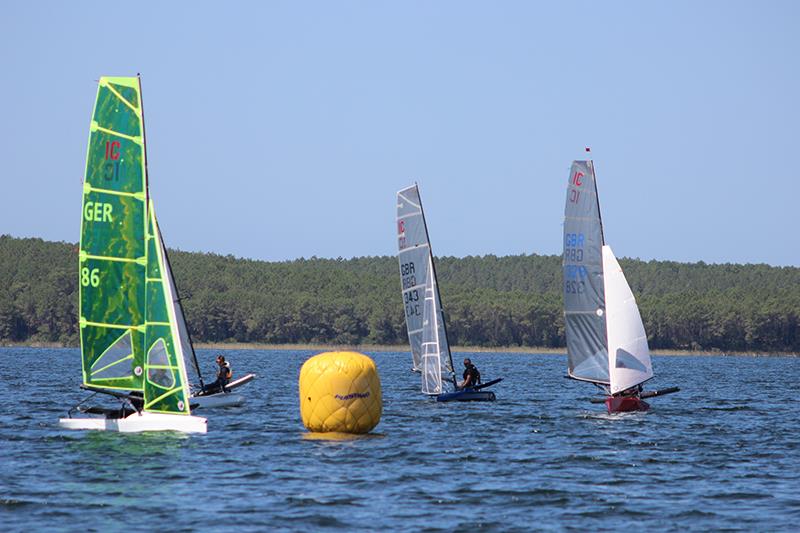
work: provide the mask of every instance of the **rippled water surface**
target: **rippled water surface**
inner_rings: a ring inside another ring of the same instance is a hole
[[[243,407],[208,411],[208,435],[126,434],[59,430],[57,419],[87,394],[79,390],[79,351],[72,349],[0,348],[0,397],[5,408],[0,427],[0,516],[4,530],[41,529],[114,531],[223,529],[316,531],[326,529],[416,531],[573,529],[614,529],[633,526],[663,530],[707,529],[796,530],[800,521],[800,438],[798,434],[798,359],[783,357],[657,357],[654,361],[657,376],[648,388],[681,385],[681,393],[651,400],[651,412],[609,416],[602,405],[588,403],[594,387],[565,379],[565,356],[528,354],[474,354],[484,380],[503,375],[495,403],[437,404],[419,394],[419,376],[410,372],[409,354],[373,353],[383,383],[384,415],[373,436],[345,442],[305,440],[298,405],[297,376],[308,351],[227,351],[236,372],[255,371],[260,378],[245,388],[249,402]],[[214,352],[200,350],[201,359],[211,371]]]

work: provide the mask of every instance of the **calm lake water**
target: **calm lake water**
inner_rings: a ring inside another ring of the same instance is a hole
[[[99,530],[106,531],[236,529],[240,531],[290,530],[447,531],[473,529],[485,531],[606,530],[630,527],[663,530],[796,530],[800,521],[800,434],[798,430],[798,359],[785,357],[655,357],[656,377],[648,388],[683,387],[680,393],[652,400],[651,412],[608,416],[604,406],[587,402],[595,387],[565,379],[565,356],[526,354],[473,354],[484,380],[503,375],[495,403],[437,404],[418,393],[420,376],[411,373],[408,353],[373,353],[383,383],[384,413],[374,437],[342,442],[306,440],[299,414],[297,380],[301,363],[316,351],[227,351],[235,372],[255,371],[260,378],[244,389],[250,399],[245,406],[208,412],[208,435],[130,434],[60,430],[56,420],[87,394],[79,390],[79,350],[72,349],[0,348],[0,397],[6,409],[0,427],[0,517],[4,530]],[[201,361],[211,372],[214,352],[200,350]]]

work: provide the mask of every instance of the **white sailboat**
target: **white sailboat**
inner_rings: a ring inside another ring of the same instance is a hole
[[[675,392],[675,388],[641,394],[641,385],[654,376],[647,338],[636,301],[612,249],[605,244],[593,161],[574,161],[570,171],[565,209],[563,266],[564,284],[564,307],[568,356],[568,371],[571,378],[596,384],[607,393],[605,401],[609,412],[646,410],[650,407],[643,398]]]
[[[403,297],[407,329],[412,355],[412,369],[421,373],[421,390],[424,394],[437,397],[437,401],[483,401],[495,399],[495,394],[488,390],[481,390],[500,381],[500,379],[474,387],[458,389],[436,275],[435,265],[418,187],[415,183],[397,193],[398,256],[401,279],[401,293]]]

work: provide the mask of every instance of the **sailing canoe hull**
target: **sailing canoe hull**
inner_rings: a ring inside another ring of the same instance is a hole
[[[150,431],[174,431],[184,433],[207,433],[207,418],[193,416],[143,412],[142,414],[134,413],[124,418],[117,419],[100,417],[59,418],[59,426],[65,429],[78,430],[96,430],[115,431],[123,433],[132,433]]]
[[[462,402],[467,401],[495,401],[496,398],[494,392],[481,390],[478,391],[466,389],[468,390],[461,390],[449,393],[440,394],[436,398],[437,402],[445,402],[458,401]]]
[[[623,412],[647,411],[650,407],[648,403],[636,397],[629,397],[611,396],[606,398],[606,406],[609,414]]]
[[[245,398],[243,395],[229,392],[227,393],[222,392],[214,394],[199,396],[194,396],[190,397],[190,404],[192,409],[199,408],[207,409],[212,408],[240,406],[245,403]]]
[[[248,383],[255,379],[256,375],[254,373],[250,373],[226,385],[227,392],[219,392],[212,394],[204,395],[202,394],[190,396],[190,403],[191,407],[210,408],[238,406],[245,403],[245,397],[240,394],[234,394],[231,391]]]

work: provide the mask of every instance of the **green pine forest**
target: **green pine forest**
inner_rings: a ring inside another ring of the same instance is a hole
[[[350,259],[301,259],[279,262],[266,262],[207,253],[169,252],[189,327],[195,341],[285,344],[374,344],[401,345],[407,342],[396,257],[362,257]],[[800,351],[800,268],[749,264],[714,264],[626,259],[619,260],[638,302],[652,349],[771,353]],[[562,309],[560,257],[535,255],[442,257],[436,263],[451,345],[482,347],[564,347],[565,343]],[[0,344],[35,342],[77,345],[78,258],[76,244],[0,236]]]

